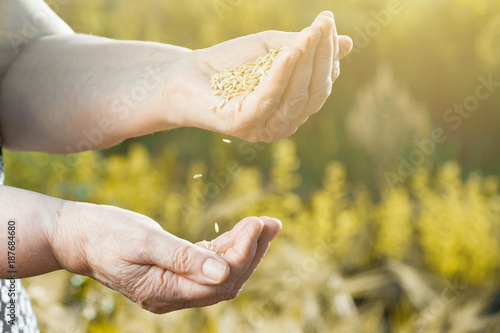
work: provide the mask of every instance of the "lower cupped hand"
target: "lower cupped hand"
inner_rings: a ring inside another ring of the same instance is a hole
[[[154,221],[143,215],[114,207],[71,202],[67,202],[59,219],[48,231],[54,255],[62,267],[71,272],[89,276],[124,295],[144,308],[155,313],[164,313],[184,308],[206,306],[236,297],[245,283],[257,267],[267,250],[271,241],[281,229],[281,222],[275,219],[266,217],[248,217],[237,223],[232,230],[221,235],[214,240],[215,248],[212,252],[204,242],[194,244],[173,235],[164,230]]]

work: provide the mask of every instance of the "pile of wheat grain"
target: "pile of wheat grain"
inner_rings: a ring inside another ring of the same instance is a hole
[[[272,50],[266,55],[255,60],[255,62],[251,62],[235,68],[223,71],[212,76],[211,81],[211,88],[216,90],[214,94],[216,95],[220,95],[225,99],[219,107],[222,108],[228,100],[238,95],[242,95],[239,106],[241,106],[241,103],[246,96],[253,91],[258,88],[268,73],[273,63],[277,56],[284,48]],[[213,112],[217,106],[213,106],[208,109]]]

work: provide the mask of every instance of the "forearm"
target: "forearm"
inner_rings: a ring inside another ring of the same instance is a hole
[[[191,50],[157,43],[114,40],[87,35],[68,35],[64,36],[48,36],[32,42],[24,48],[3,79],[0,94],[0,129],[4,146],[16,150],[38,150],[56,153],[68,153],[106,148],[114,145],[127,138],[146,134],[179,126],[179,116],[169,110],[165,102],[166,91],[175,91],[175,74],[182,66],[182,61],[191,55]]]
[[[61,268],[53,253],[46,228],[50,225],[55,225],[61,214],[63,200],[53,198],[33,192],[6,186],[0,186],[0,259],[0,278],[9,278],[14,274],[16,278],[28,277],[50,272]]]

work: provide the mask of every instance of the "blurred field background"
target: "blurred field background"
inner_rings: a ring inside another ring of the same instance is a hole
[[[156,219],[166,230],[191,241],[215,238],[214,221],[225,231],[246,215],[279,217],[285,225],[259,269],[236,300],[207,308],[186,310],[159,316],[148,313],[121,296],[84,277],[58,272],[25,280],[43,332],[438,332],[500,332],[499,242],[500,231],[499,152],[500,99],[499,84],[483,84],[487,81],[500,82],[500,0],[445,0],[395,1],[365,0],[337,1],[277,0],[273,1],[213,0],[156,1],[152,0],[51,0],[50,4],[76,31],[121,39],[151,40],[199,49],[236,37],[265,30],[301,31],[321,10],[333,10],[339,33],[350,35],[356,44],[352,54],[341,63],[341,75],[327,104],[292,137],[272,144],[223,143],[221,135],[194,129],[179,129],[130,140],[108,151],[66,156],[6,152],[7,184],[67,199],[115,205],[142,213]],[[194,173],[205,174],[202,179],[191,179]]]

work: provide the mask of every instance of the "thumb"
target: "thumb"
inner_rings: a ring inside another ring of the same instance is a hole
[[[353,47],[353,43],[352,39],[348,36],[343,35],[339,35],[339,41],[338,39],[339,45],[339,59],[341,59],[348,55],[351,51]]]
[[[179,238],[163,230],[158,230],[149,242],[149,262],[164,269],[183,276],[197,283],[208,285],[214,285],[222,283],[228,277],[230,270],[229,265],[224,260],[214,253],[208,250],[197,246],[185,240]]]

